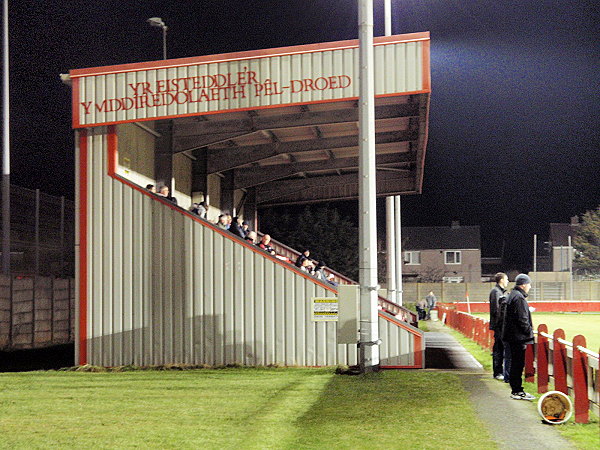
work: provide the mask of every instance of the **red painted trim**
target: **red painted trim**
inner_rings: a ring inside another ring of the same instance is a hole
[[[108,175],[112,177],[116,174],[117,170],[118,152],[118,138],[115,125],[111,125],[107,127],[107,134],[108,156]]]
[[[553,332],[553,367],[554,389],[567,395],[569,394],[567,380],[567,357],[565,345],[559,342],[558,339],[565,340],[565,331],[559,328]]]
[[[79,365],[87,364],[87,289],[88,285],[87,272],[87,212],[88,190],[88,179],[87,175],[88,161],[88,154],[87,131],[82,129],[79,133],[79,240],[79,334],[78,338],[79,342]]]
[[[418,330],[414,330],[411,326],[405,323],[394,318],[389,317],[385,314],[379,311],[378,316],[409,332],[414,336],[415,343],[414,348],[414,358],[415,364],[412,366],[385,366],[385,368],[423,368],[423,339],[421,334]]]
[[[538,393],[544,393],[548,391],[549,377],[549,367],[548,363],[549,351],[549,345],[548,338],[542,335],[542,333],[548,333],[548,328],[546,324],[541,324],[538,326],[537,345],[537,353],[536,357],[537,361],[537,368],[538,374],[537,379]]]
[[[578,335],[573,338],[573,358],[572,363],[573,383],[575,418],[575,423],[589,423],[589,417],[588,376],[588,366],[587,355],[578,350],[578,346],[586,347],[586,339],[583,335]]]
[[[181,118],[219,114],[234,112],[254,111],[285,107],[296,106],[320,104],[349,101],[356,101],[359,97],[345,97],[347,98],[321,100],[313,101],[260,106],[232,109],[193,113],[182,114],[161,116],[145,118],[140,118],[118,121],[89,123],[73,125],[74,128],[81,128],[119,124],[139,122]],[[375,96],[375,98],[382,98],[431,93],[427,90],[414,91],[390,94],[383,94]],[[73,113],[73,117],[79,117],[78,112],[78,103],[74,108]]]
[[[421,335],[419,331],[415,331],[410,325],[404,322],[394,318],[391,318],[381,312],[379,312],[379,316],[392,323],[404,329],[412,334],[420,337]]]
[[[583,301],[536,301],[528,302],[529,306],[535,307],[537,312],[600,312],[600,301],[585,300]],[[489,302],[485,302],[470,302],[471,313],[489,313]],[[467,312],[467,302],[454,302],[452,303],[446,303],[446,305],[454,306],[458,312]]]
[[[94,76],[143,70],[152,70],[220,62],[227,62],[299,54],[303,54],[353,48],[358,48],[358,40],[342,41],[295,46],[239,52],[174,59],[165,61],[156,61],[78,69],[70,70],[71,79],[86,76]],[[407,34],[374,38],[374,46],[421,41],[430,41],[430,32],[420,32]]]
[[[534,344],[526,344],[525,355],[525,365],[524,369],[525,375],[525,381],[533,383],[535,380],[535,368],[534,363],[535,359],[534,350]]]
[[[422,72],[423,70],[422,77],[423,77],[422,84],[422,89],[426,91],[431,91],[431,83],[430,60],[430,40],[424,40],[422,46]]]
[[[72,82],[72,128],[77,128],[80,126],[79,121],[79,111],[80,89],[80,83],[79,79],[73,79]]]

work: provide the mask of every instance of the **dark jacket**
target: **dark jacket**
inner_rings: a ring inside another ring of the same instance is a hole
[[[503,321],[502,340],[510,342],[520,342],[524,344],[533,343],[534,338],[532,321],[528,303],[526,300],[527,294],[516,286],[511,292],[507,300]]]
[[[490,309],[490,319],[489,328],[500,333],[500,335],[502,330],[502,326],[503,314],[505,309],[507,297],[506,290],[502,288],[499,284],[495,284],[497,285],[491,290],[489,295]]]
[[[247,233],[244,232],[241,225],[240,225],[234,221],[231,225],[229,229],[230,232],[243,239],[245,238]]]
[[[295,266],[298,267],[302,267],[303,261],[309,259],[303,254],[305,253],[301,253],[298,257],[295,262]]]

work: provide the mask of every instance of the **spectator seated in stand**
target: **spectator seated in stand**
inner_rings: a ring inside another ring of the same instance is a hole
[[[247,234],[243,229],[242,224],[243,226],[242,218],[240,217],[234,217],[230,227],[229,230],[231,232],[235,235],[243,239],[245,239]]]
[[[155,186],[156,185],[151,184],[147,184],[146,189],[147,190],[152,193],[156,194],[157,192]]]
[[[304,259],[301,264],[300,269],[305,272],[311,274],[313,273],[312,269],[313,269],[309,259]]]
[[[222,229],[223,230],[228,230],[228,219],[227,214],[220,214],[218,218],[218,220],[216,224],[218,228]]]
[[[266,234],[262,236],[261,240],[257,245],[262,249],[275,257],[276,253],[274,249],[270,244],[271,239],[270,235]]]
[[[191,208],[191,212],[199,216],[204,219],[208,218],[207,217],[208,205],[205,201],[198,203],[193,203]]]
[[[249,225],[246,221],[243,221],[242,224],[242,229],[246,235],[250,232]]]
[[[159,190],[158,189],[157,195],[164,197],[170,201],[177,206],[177,202],[176,198],[171,196],[170,194],[169,187],[165,185],[162,185]]]
[[[297,267],[302,267],[305,260],[307,260],[310,255],[310,251],[307,249],[305,249],[298,257],[296,260],[295,265]]]
[[[248,243],[255,244],[256,244],[257,235],[256,232],[252,231],[249,231],[246,236],[245,239]]]

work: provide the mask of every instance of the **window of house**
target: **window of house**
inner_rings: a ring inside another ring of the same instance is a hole
[[[461,264],[461,251],[445,251],[445,264]]]
[[[404,252],[404,260],[405,264],[410,265],[416,265],[420,264],[420,251],[408,251]]]

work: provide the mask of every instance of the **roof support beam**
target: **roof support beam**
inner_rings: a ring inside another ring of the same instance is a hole
[[[335,200],[356,199],[358,195],[358,174],[351,174],[339,176],[319,177],[297,180],[287,180],[257,187],[257,202],[262,205],[310,203],[326,200]],[[414,175],[385,172],[377,172],[377,196],[414,192]]]
[[[322,171],[358,169],[358,157],[349,157],[323,161],[314,161],[302,163],[298,163],[275,165],[270,165],[258,167],[235,169],[235,189],[241,189],[268,183],[280,179],[295,175],[302,172],[315,172]],[[377,155],[376,162],[378,168],[387,169],[387,165],[397,166],[401,164],[411,163],[414,159],[414,155],[407,153],[394,153],[388,154]],[[398,171],[407,172],[407,169],[401,169],[397,167],[393,167],[393,171]]]
[[[242,119],[228,120],[211,120],[202,122],[186,123],[176,125],[174,152],[197,149],[263,130],[272,130],[332,124],[355,123],[359,120],[357,109],[351,109],[314,112],[310,111],[277,115],[262,116],[258,115]],[[413,117],[419,115],[419,106],[416,102],[407,104],[383,105],[376,107],[375,112],[376,120],[403,117]]]
[[[212,173],[220,172],[263,160],[281,154],[291,154],[309,151],[330,150],[345,148],[358,148],[358,135],[326,139],[273,143],[260,145],[208,150],[209,154],[208,171]],[[399,131],[376,134],[376,145],[400,142],[411,141],[418,138],[418,131]]]

